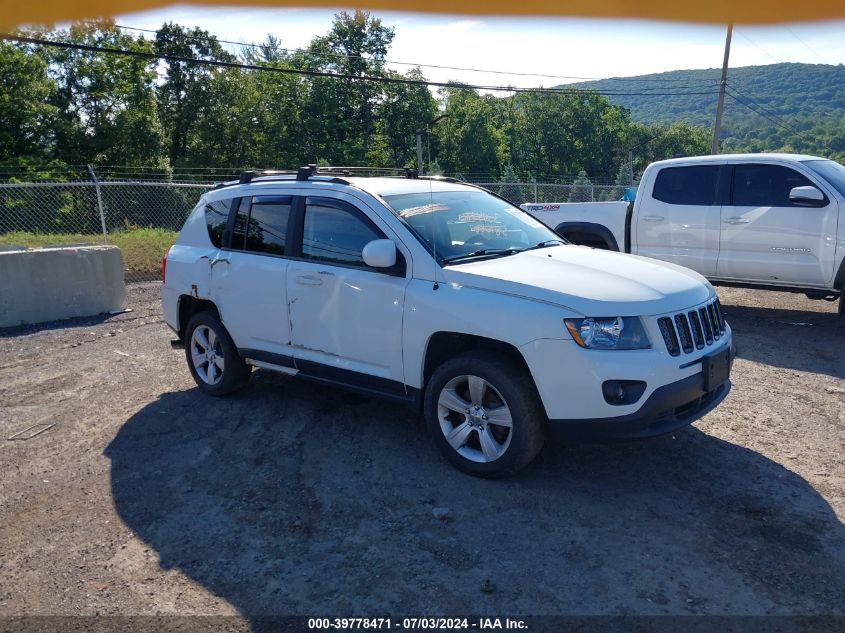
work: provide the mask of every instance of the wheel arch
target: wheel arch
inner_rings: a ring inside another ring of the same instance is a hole
[[[536,391],[536,385],[525,358],[515,345],[499,340],[465,333],[446,331],[439,331],[432,334],[428,341],[423,363],[423,392],[427,387],[430,379],[436,369],[449,359],[475,350],[491,351],[503,355],[527,373],[531,378],[532,384]]]
[[[187,294],[183,294],[178,298],[177,317],[178,337],[184,341],[185,329],[187,325],[195,314],[205,311],[211,311],[219,320],[220,316],[217,306],[211,300],[197,298]]]
[[[840,263],[838,271],[834,279],[833,286],[835,290],[842,292],[845,288],[845,255]]]
[[[554,229],[557,234],[575,244],[589,245],[592,246],[597,243],[604,246],[607,250],[619,251],[619,245],[614,235],[607,227],[597,223],[589,222],[565,222],[560,224]]]

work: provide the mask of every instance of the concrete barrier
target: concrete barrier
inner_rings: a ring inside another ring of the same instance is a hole
[[[116,246],[94,245],[62,247],[5,252],[0,252],[0,327],[5,327],[93,315],[121,309],[124,304],[126,294],[124,280],[122,252]]]

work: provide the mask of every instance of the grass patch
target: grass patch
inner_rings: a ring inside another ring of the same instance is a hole
[[[159,279],[161,258],[166,249],[175,242],[178,232],[159,228],[136,228],[108,234],[108,243],[118,246],[123,254],[126,281],[138,281]],[[102,234],[45,234],[18,231],[0,234],[0,245],[13,245],[31,248],[41,248],[49,246],[86,243],[102,244]]]

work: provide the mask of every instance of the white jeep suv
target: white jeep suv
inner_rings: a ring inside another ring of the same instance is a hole
[[[244,172],[239,181],[221,185],[204,195],[163,260],[162,302],[165,320],[178,335],[175,346],[184,345],[189,368],[199,388],[212,395],[226,395],[245,384],[254,366],[409,403],[422,409],[436,444],[453,464],[469,474],[490,477],[512,474],[533,460],[550,430],[579,441],[645,437],[675,430],[711,411],[730,391],[731,335],[713,288],[701,275],[673,264],[569,244],[519,208],[481,188],[450,179],[417,177],[412,171],[397,177],[355,177],[352,169],[319,170],[310,165],[295,172]]]

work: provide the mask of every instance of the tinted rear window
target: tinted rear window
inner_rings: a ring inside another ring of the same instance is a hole
[[[659,172],[654,185],[653,198],[669,204],[710,206],[715,204],[716,198],[716,188],[719,170],[719,165],[699,165],[701,166],[677,167],[670,167],[664,168]]]
[[[231,245],[233,249],[244,250],[256,253],[279,255],[285,255],[287,226],[291,210],[292,198],[288,196],[256,196],[251,199],[242,199],[235,218]]]
[[[220,200],[206,204],[205,211],[205,217],[207,225],[209,237],[213,245],[218,248],[222,247],[222,237],[228,220],[228,216],[231,200]]]

